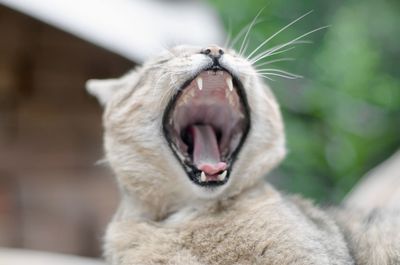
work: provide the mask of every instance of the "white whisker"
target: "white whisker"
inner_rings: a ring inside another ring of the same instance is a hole
[[[272,49],[270,49],[270,51],[265,53],[263,56],[264,58],[270,55],[276,51],[281,49],[294,43],[295,42],[296,42],[302,38],[311,34],[315,32],[329,27],[330,26],[323,26],[310,31],[286,43],[281,45],[276,48]]]
[[[167,75],[171,73],[167,72],[163,74],[157,79],[157,80],[153,88],[153,92],[155,96],[157,93],[156,89],[157,89],[159,82]]]
[[[253,55],[262,47],[272,39],[280,33],[292,25],[306,16],[313,12],[312,10],[303,15],[291,22],[287,25],[282,28],[271,36],[264,41],[257,47],[248,55],[247,59],[251,58],[252,54]]]
[[[287,75],[288,75],[299,78],[302,78],[302,76],[291,73],[290,72],[279,69],[271,68],[265,68],[267,69],[262,69],[259,71],[257,71],[257,73],[261,73],[262,74],[268,72],[266,73],[273,72],[281,73]]]
[[[274,81],[276,80],[272,78],[267,76],[260,75],[258,76],[272,81]]]
[[[265,59],[266,57],[270,57],[275,55],[278,54],[284,53],[291,50],[295,48],[296,47],[292,47],[278,51],[274,52],[275,53],[269,54],[270,53],[265,54],[259,58],[255,58],[257,59],[249,62],[254,65],[256,63],[261,60]]]
[[[260,76],[268,78],[266,77],[271,75],[275,76],[278,76],[284,78],[290,79],[294,80],[292,79],[297,79],[301,77],[290,76],[282,74],[270,72],[266,72],[258,75],[260,75]]]
[[[244,55],[242,53],[245,53],[246,49],[247,50],[249,43],[250,42],[246,42],[246,43],[242,52],[241,54],[239,55],[242,56]]]
[[[240,30],[240,31],[235,37],[232,41],[232,43],[230,43],[228,42],[227,46],[224,47],[233,48],[239,40],[247,31],[251,24],[251,22],[250,22]],[[257,24],[262,22],[265,20],[257,20],[253,26],[257,25]]]
[[[294,61],[295,59],[296,58],[291,58],[287,57],[289,58],[283,58],[271,60],[255,65],[256,68],[266,65],[272,64],[277,62],[288,61]]]
[[[238,53],[241,54],[242,54],[244,45],[246,44],[248,36],[255,23],[259,16],[262,12],[264,9],[263,7],[257,14],[253,20],[252,21],[245,35],[241,45]]]
[[[229,44],[231,40],[232,36],[232,25],[231,20],[229,17],[228,28],[228,34],[223,47],[228,47]]]
[[[254,63],[269,56],[275,55],[281,53],[294,49],[296,47],[291,47],[286,49],[280,50],[284,47],[289,45],[285,45],[289,42],[285,42],[287,43],[280,44],[273,47],[263,52],[262,52],[250,60],[250,61],[253,65]],[[298,40],[290,44],[292,45],[312,43],[310,41],[306,40]]]

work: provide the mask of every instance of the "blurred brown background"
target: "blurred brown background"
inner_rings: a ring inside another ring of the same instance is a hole
[[[132,62],[19,13],[0,6],[0,89],[0,247],[19,247],[91,256],[100,256],[100,243],[105,226],[111,217],[117,202],[116,186],[112,177],[105,169],[94,165],[102,157],[101,137],[101,110],[96,101],[85,93],[84,84],[89,77],[101,78],[118,76],[133,67]]]

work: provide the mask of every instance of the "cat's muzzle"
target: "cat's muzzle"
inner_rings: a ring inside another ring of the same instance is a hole
[[[250,114],[245,93],[242,85],[238,78],[221,68],[217,69],[210,68],[199,73],[194,79],[188,80],[171,100],[164,114],[164,132],[167,140],[173,152],[182,165],[188,176],[195,184],[206,187],[224,185],[229,179],[230,173],[236,157],[245,140],[250,127]]]

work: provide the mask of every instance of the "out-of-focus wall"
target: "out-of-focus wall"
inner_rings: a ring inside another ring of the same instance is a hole
[[[0,247],[20,247],[92,256],[99,256],[101,238],[105,227],[116,207],[117,201],[116,186],[110,172],[93,164],[102,157],[101,136],[101,110],[96,101],[85,93],[84,84],[87,78],[93,77],[97,78],[119,76],[134,66],[132,62],[30,18],[0,6],[0,212]]]

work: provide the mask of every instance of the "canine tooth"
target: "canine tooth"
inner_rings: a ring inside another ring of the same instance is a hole
[[[227,77],[226,82],[228,86],[230,91],[233,91],[233,85],[232,78],[231,77]]]
[[[198,77],[196,80],[199,90],[202,90],[203,86],[203,81],[201,77]]]
[[[206,180],[206,175],[202,170],[201,175],[201,179],[200,177],[201,182],[205,182]]]
[[[182,98],[181,96],[180,105],[186,105],[187,103],[187,97],[185,94]]]
[[[226,177],[227,173],[226,169],[225,171],[218,175],[218,179],[219,181],[223,181]]]
[[[227,96],[228,101],[231,106],[235,106],[233,97],[231,93],[226,93],[226,98]]]
[[[193,89],[189,91],[188,96],[191,96],[187,98],[192,99],[196,96],[195,95],[196,91]]]

